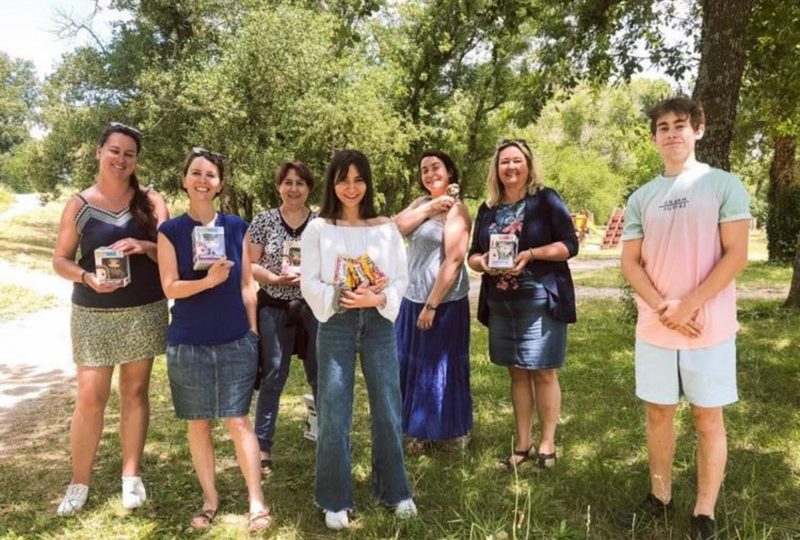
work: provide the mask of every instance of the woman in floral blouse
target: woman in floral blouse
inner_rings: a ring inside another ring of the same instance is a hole
[[[259,332],[261,336],[260,359],[263,370],[255,414],[255,428],[261,452],[261,472],[268,475],[272,470],[271,450],[276,427],[280,396],[287,381],[292,354],[297,354],[303,361],[308,382],[315,397],[317,384],[316,339],[317,321],[303,299],[300,289],[300,237],[308,222],[318,216],[305,205],[315,182],[312,173],[303,162],[285,162],[277,171],[275,183],[283,204],[256,216],[250,227],[250,256],[253,274],[261,286],[259,293]]]

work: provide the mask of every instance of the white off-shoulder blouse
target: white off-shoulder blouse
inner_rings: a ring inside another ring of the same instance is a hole
[[[397,317],[401,301],[408,283],[407,263],[405,244],[394,222],[365,226],[344,226],[334,225],[321,218],[316,218],[308,223],[301,239],[301,278],[300,287],[304,298],[318,320],[324,323],[334,314],[334,279],[337,256],[342,255],[358,257],[366,253],[388,278],[388,286],[383,291],[386,297],[385,305],[377,309],[382,316],[393,322]]]

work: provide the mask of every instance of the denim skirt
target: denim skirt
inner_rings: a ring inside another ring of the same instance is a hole
[[[167,350],[167,369],[176,417],[189,420],[198,419],[209,419],[246,416],[249,411],[257,370],[258,356],[256,335],[248,331],[244,337],[230,342],[216,345],[168,345]]]
[[[546,295],[543,288],[531,298],[511,299],[506,300],[488,299],[489,319],[489,350],[492,363],[503,366],[534,370],[559,368],[563,365],[566,351],[567,323],[555,320],[548,312]]]

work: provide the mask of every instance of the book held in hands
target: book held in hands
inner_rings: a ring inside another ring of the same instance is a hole
[[[94,250],[95,264],[95,274],[99,282],[105,284],[116,285],[122,287],[127,286],[131,280],[129,257],[121,251],[105,247],[100,247]]]
[[[192,232],[193,270],[206,270],[216,261],[226,256],[225,249],[224,228],[217,226],[196,226]]]

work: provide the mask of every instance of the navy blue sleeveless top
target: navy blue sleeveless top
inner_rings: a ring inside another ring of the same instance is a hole
[[[79,235],[80,257],[77,264],[86,272],[95,272],[94,250],[99,247],[107,247],[120,239],[129,238],[151,241],[143,227],[134,220],[129,208],[116,213],[99,208],[88,203],[85,198],[77,194],[84,204],[76,214],[75,222]],[[157,264],[144,254],[129,255],[131,275],[131,281],[127,286],[119,288],[112,292],[100,294],[79,281],[73,285],[72,302],[80,306],[98,308],[116,308],[142,306],[165,298],[160,282]]]
[[[213,288],[205,290],[186,298],[176,299],[171,311],[172,317],[168,331],[168,345],[217,345],[241,339],[250,329],[242,296],[241,279],[243,241],[249,224],[238,216],[218,213],[214,225],[224,228],[226,258],[235,263],[231,269],[227,280]],[[204,225],[194,220],[187,213],[164,222],[159,229],[175,248],[179,280],[197,280],[207,276],[207,270],[194,270],[192,258],[192,232],[195,226]]]

